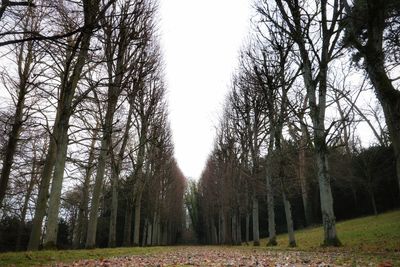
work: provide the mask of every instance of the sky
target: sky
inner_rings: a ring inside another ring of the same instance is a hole
[[[175,154],[178,164],[185,176],[195,179],[199,179],[208,157],[212,149],[219,117],[222,112],[225,97],[228,91],[232,75],[237,65],[239,50],[243,46],[250,27],[251,0],[160,0],[160,16],[161,44],[166,65],[166,76],[171,126],[175,148]]]

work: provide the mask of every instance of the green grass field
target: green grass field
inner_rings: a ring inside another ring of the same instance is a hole
[[[394,211],[381,214],[377,216],[371,216],[354,219],[337,223],[336,225],[339,238],[344,246],[337,248],[324,248],[320,246],[323,240],[323,231],[322,227],[313,228],[296,231],[295,235],[298,246],[293,250],[314,251],[336,250],[352,252],[375,253],[400,253],[400,211]],[[288,249],[288,239],[286,234],[282,234],[277,237],[278,244],[277,249]],[[261,246],[265,246],[267,241],[265,238],[261,242]]]
[[[344,246],[336,248],[325,248],[320,246],[323,235],[323,231],[321,227],[307,229],[296,232],[296,240],[299,247],[293,248],[288,248],[287,243],[287,235],[278,235],[278,246],[271,248],[266,246],[266,240],[262,239],[261,246],[256,249],[265,250],[316,252],[342,253],[355,258],[363,257],[364,259],[373,258],[373,262],[380,262],[380,260],[390,260],[395,266],[400,265],[400,211],[396,211],[386,213],[376,216],[372,216],[341,222],[337,224],[338,235]],[[45,251],[31,252],[22,252],[0,253],[0,266],[17,266],[50,265],[56,262],[62,262],[66,263],[82,259],[103,259],[133,255],[137,255],[156,254],[166,252],[174,252],[178,247],[168,247],[128,248],[104,249],[80,250]],[[242,249],[247,251],[255,248],[250,246],[243,246],[234,249]],[[216,248],[210,246],[210,251]]]

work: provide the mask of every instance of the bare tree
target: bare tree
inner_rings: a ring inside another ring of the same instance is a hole
[[[346,22],[346,35],[343,42],[358,52],[355,58],[364,58],[363,64],[373,86],[376,94],[383,108],[387,125],[395,154],[398,183],[400,190],[400,112],[399,108],[400,102],[400,92],[395,87],[394,83],[399,77],[391,78],[390,69],[398,70],[398,60],[396,63],[396,58],[399,52],[398,43],[393,42],[399,35],[399,24],[398,19],[400,6],[398,1],[368,0],[363,0],[355,1],[352,5],[346,0],[340,1],[345,7],[347,17]],[[395,66],[390,67],[391,55],[394,55],[394,60]]]
[[[310,114],[313,125],[313,140],[318,170],[318,177],[324,229],[324,244],[329,245],[340,245],[340,241],[337,237],[333,204],[327,155],[327,151],[325,117],[327,98],[328,67],[330,62],[336,58],[339,54],[338,41],[342,35],[343,26],[339,24],[343,17],[343,6],[338,0],[330,1],[317,1],[313,2],[299,1],[289,1],[275,0],[275,6],[268,6],[267,1],[264,1],[264,8],[258,8],[263,16],[277,27],[281,27],[283,31],[287,32],[297,47],[296,54],[301,61],[300,64],[310,110]],[[318,29],[316,32],[313,28],[314,24]]]

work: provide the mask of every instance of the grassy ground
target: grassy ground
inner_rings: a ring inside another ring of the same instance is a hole
[[[0,254],[0,266],[29,266],[46,265],[57,262],[64,262],[66,263],[75,261],[81,259],[105,259],[115,257],[121,257],[142,254],[140,255],[153,254],[169,251],[173,247],[159,247],[137,248],[133,248],[128,248],[102,249],[80,250],[65,250],[55,251],[47,250],[49,251],[26,252],[9,252]]]
[[[337,224],[337,230],[343,246],[338,248],[324,248],[320,246],[323,235],[323,231],[321,227],[307,229],[296,232],[296,240],[299,247],[293,248],[288,248],[287,243],[287,235],[282,235],[278,236],[278,247],[266,248],[266,240],[262,239],[261,246],[255,250],[270,251],[286,251],[291,252],[302,251],[311,255],[316,252],[345,255],[346,258],[351,257],[356,261],[359,258],[367,259],[371,258],[371,262],[375,263],[388,260],[395,266],[400,266],[400,211],[395,211],[376,216],[372,216],[341,222]],[[156,255],[162,253],[173,253],[183,247],[152,247],[148,248],[122,248],[110,249],[76,250],[50,251],[26,252],[0,253],[0,266],[17,266],[50,265],[56,262],[62,262],[67,263],[82,259],[104,259],[136,255]],[[235,247],[235,250],[239,249],[246,253],[255,247],[242,246],[244,247]],[[210,252],[217,247],[209,247]]]
[[[351,252],[378,253],[400,253],[400,211],[393,211],[375,216],[371,216],[340,222],[336,224],[338,235],[343,246],[339,248],[324,248],[320,246],[323,239],[323,231],[322,227],[313,228],[296,231],[295,235],[298,247],[293,250],[312,251],[317,251],[335,250]],[[286,234],[277,236],[278,245],[276,249],[288,249],[288,238]],[[261,242],[261,246],[265,246],[268,240],[264,239]]]

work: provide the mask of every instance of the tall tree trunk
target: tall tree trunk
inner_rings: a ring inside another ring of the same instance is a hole
[[[89,153],[88,164],[85,171],[86,171],[82,191],[82,198],[79,207],[77,222],[75,233],[73,241],[73,248],[77,248],[81,247],[84,243],[84,239],[86,236],[88,217],[89,190],[91,177],[94,169],[95,149],[97,148],[95,147],[98,135],[98,129],[100,125],[97,123],[94,131],[93,132],[92,141],[89,149]]]
[[[223,209],[221,208],[219,212],[219,232],[220,236],[219,241],[220,244],[225,244],[226,240],[226,224],[225,215]]]
[[[236,212],[234,211],[231,218],[231,230],[232,228],[231,234],[232,244],[235,245],[237,244],[237,239],[238,241],[237,234],[237,219]]]
[[[26,192],[23,206],[21,214],[21,218],[18,229],[16,241],[16,249],[17,251],[22,250],[21,244],[21,240],[22,236],[25,226],[25,220],[29,202],[33,189],[37,181],[37,166],[36,151],[34,151],[34,156],[32,162],[31,174],[31,178]]]
[[[131,127],[131,123],[133,110],[133,105],[134,104],[130,103],[130,107],[123,137],[122,138],[122,144],[116,159],[114,157],[113,149],[111,146],[110,150],[112,153],[111,173],[112,189],[111,214],[110,215],[109,238],[108,245],[110,247],[116,247],[116,230],[117,222],[118,200],[118,186],[120,171],[125,152],[129,137],[129,131]]]
[[[117,219],[118,199],[118,170],[115,170],[115,167],[112,168],[111,180],[112,184],[111,187],[112,193],[111,206],[110,221],[109,228],[109,232],[108,247],[112,248],[116,246],[116,229]]]
[[[306,140],[306,130],[307,132],[306,126],[302,124],[301,127],[302,130],[301,133],[299,148],[299,165],[298,172],[300,183],[301,192],[305,218],[306,225],[308,226],[312,224],[312,210],[310,206],[310,202],[308,185],[306,175],[306,153],[307,149]]]
[[[252,201],[252,212],[253,230],[253,244],[254,246],[258,246],[260,245],[259,230],[259,211],[258,200],[256,196],[253,196]]]
[[[337,238],[335,223],[335,218],[333,208],[333,200],[330,183],[330,178],[328,166],[327,151],[322,147],[317,145],[319,141],[316,141],[316,152],[318,171],[319,187],[320,193],[321,209],[324,231],[324,244],[329,245],[338,245],[341,243]]]
[[[291,247],[295,247],[296,245],[294,230],[293,220],[292,218],[291,205],[289,201],[285,192],[283,191],[282,190],[282,195],[284,206],[286,221],[288,234],[289,240],[289,246]]]
[[[216,227],[215,222],[213,216],[211,219],[211,230],[212,240],[211,238],[212,244],[217,244],[218,242],[217,230]]]
[[[150,220],[148,220],[147,235],[147,240],[146,244],[147,246],[151,246],[152,236],[152,230],[153,226],[151,222],[150,224]]]
[[[274,145],[275,133],[276,131],[275,126],[272,126],[270,136],[269,138],[267,170],[266,179],[267,206],[268,214],[268,232],[269,234],[268,239],[267,246],[277,246],[276,236],[275,215],[274,194],[272,182],[272,168],[271,157],[273,153]],[[270,118],[272,122],[275,118]]]
[[[56,158],[54,175],[50,197],[49,206],[49,218],[47,228],[49,230],[45,240],[45,246],[54,246],[57,240],[58,216],[60,200],[66,155],[68,136],[69,120],[72,113],[72,100],[84,66],[86,61],[94,28],[96,28],[95,21],[99,11],[99,0],[93,0],[91,1],[85,1],[83,5],[86,30],[81,33],[74,45],[75,51],[72,51],[67,61],[70,62],[75,56],[75,52],[79,50],[77,55],[75,64],[73,66],[67,65],[62,78],[60,99],[58,103],[57,116],[59,112],[59,120],[56,120],[54,128],[57,129],[55,137],[56,147]]]
[[[140,229],[141,211],[142,193],[141,191],[137,197],[136,196],[135,203],[135,212],[134,231],[134,246],[139,246],[140,236]]]
[[[46,211],[48,195],[49,186],[56,156],[56,144],[53,136],[50,139],[50,143],[48,152],[46,156],[45,162],[41,176],[39,190],[36,205],[35,213],[32,224],[32,227],[28,244],[28,250],[38,250],[40,243],[40,241],[43,219],[45,215]],[[53,132],[54,136],[56,128]]]
[[[250,226],[250,214],[248,211],[246,214],[246,224],[245,229],[246,227],[245,232],[246,230],[245,235],[245,241],[247,245],[249,244],[249,240]]]
[[[148,225],[149,223],[147,217],[144,221],[143,231],[142,238],[142,247],[146,246],[147,235],[148,231],[147,228],[148,230]]]
[[[99,208],[101,191],[103,182],[107,158],[109,154],[110,145],[111,141],[111,136],[113,125],[113,119],[116,106],[119,94],[117,94],[113,91],[109,92],[109,101],[107,106],[107,110],[103,127],[103,136],[101,141],[101,145],[100,152],[98,159],[97,168],[91,206],[89,214],[89,219],[87,233],[86,244],[86,248],[94,248],[96,244],[96,234],[97,228],[98,210]]]
[[[131,235],[132,217],[132,202],[130,198],[128,198],[126,206],[125,215],[124,229],[123,246],[128,247],[126,246],[131,246]],[[136,215],[136,210],[135,213]]]
[[[48,214],[46,234],[44,241],[44,247],[47,249],[52,249],[56,248],[57,235],[58,229],[58,216],[61,197],[62,184],[64,173],[67,149],[68,140],[68,136],[67,131],[64,127],[68,128],[68,125],[63,125],[63,127],[59,129],[62,134],[61,138],[57,142],[57,153],[55,165],[54,174],[50,194]]]
[[[237,238],[236,243],[237,245],[241,245],[242,241],[242,239],[241,220],[240,212],[238,212],[239,215],[237,217],[237,222],[236,226],[237,226],[235,230],[237,234],[236,233]]]

